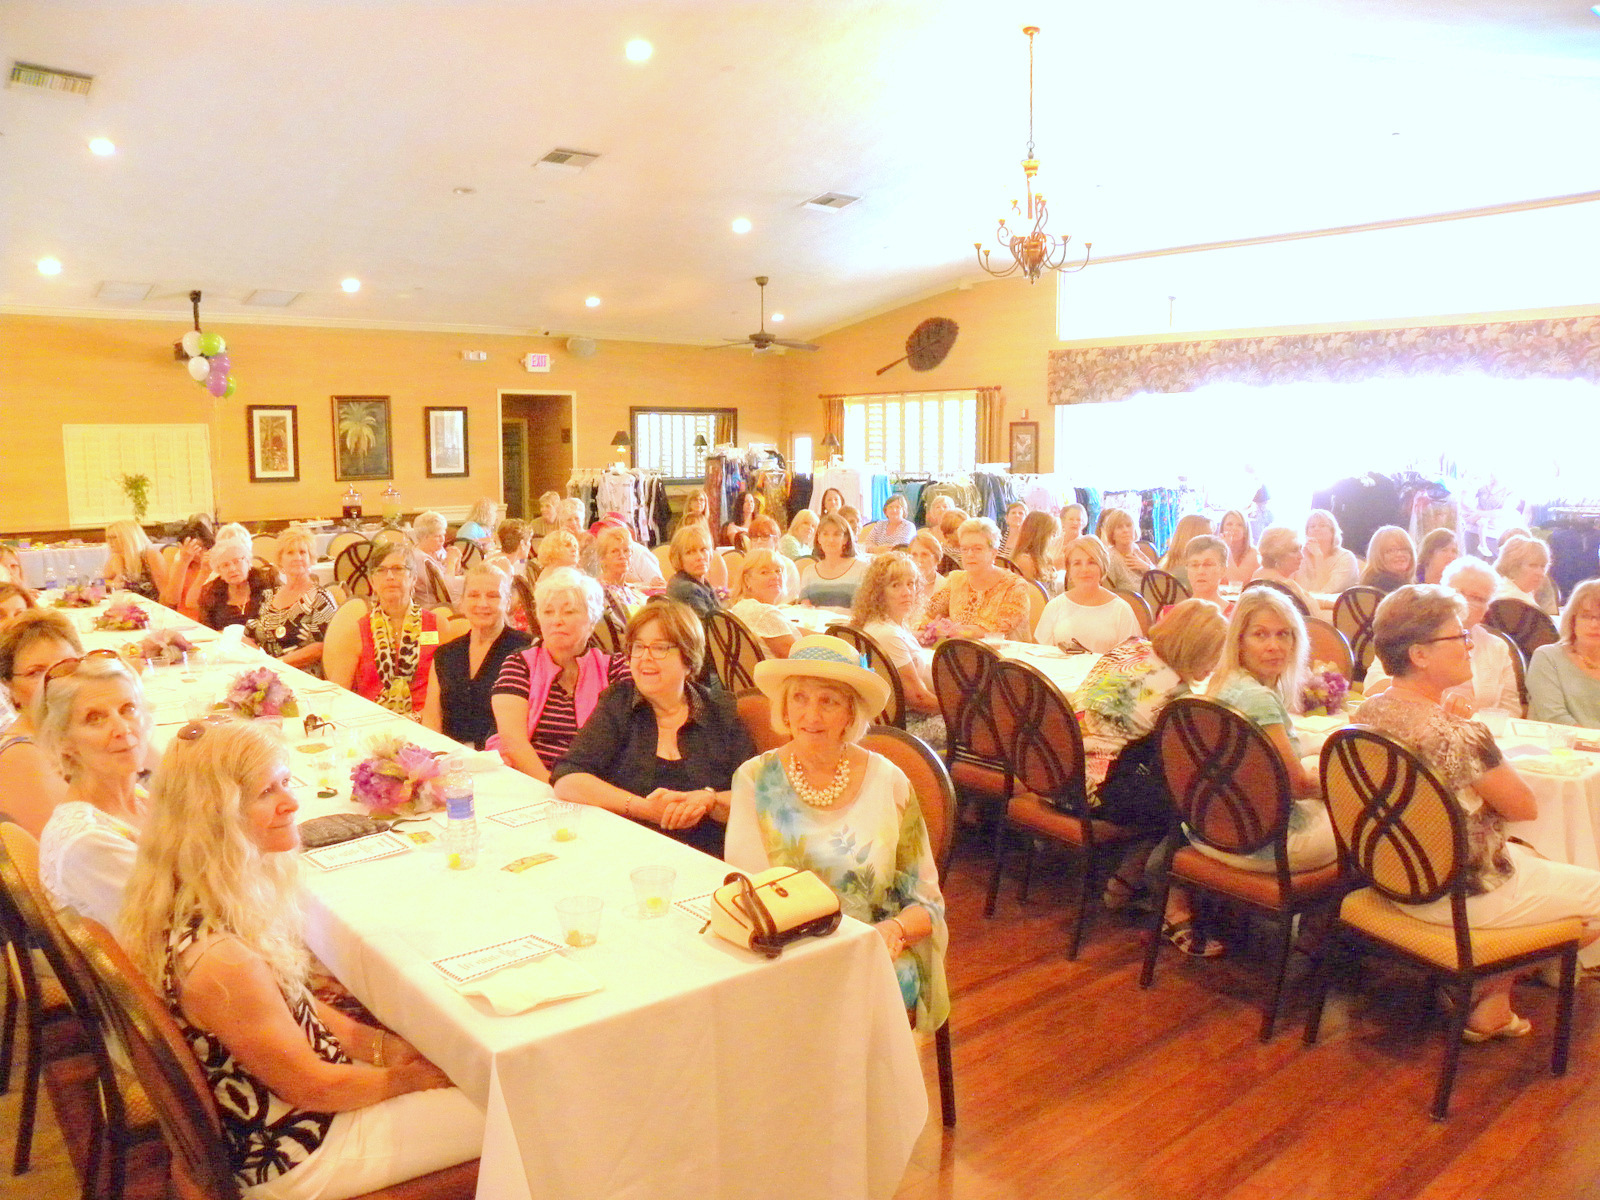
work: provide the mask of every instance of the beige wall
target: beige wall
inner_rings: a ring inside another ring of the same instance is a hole
[[[172,348],[186,322],[0,316],[0,456],[6,482],[0,490],[0,532],[64,528],[68,525],[61,428],[66,423],[210,422],[221,516],[246,521],[331,514],[345,486],[333,478],[331,400],[334,395],[389,395],[391,402],[396,483],[406,508],[462,505],[500,490],[499,390],[574,393],[574,463],[599,466],[614,460],[611,437],[628,426],[630,406],[738,407],[741,440],[776,440],[781,432],[781,358],[641,343],[601,342],[595,356],[581,360],[567,353],[559,339],[205,323],[226,338],[240,388],[230,400],[213,402],[174,359]],[[301,475],[299,483],[250,483],[247,457],[246,405],[298,405]],[[427,479],[424,462],[423,407],[443,405],[468,406],[471,476],[461,480]],[[518,364],[522,354],[543,350],[554,355],[552,372],[531,375]],[[385,483],[357,483],[372,511]],[[488,362],[464,362],[464,349],[488,351]]]

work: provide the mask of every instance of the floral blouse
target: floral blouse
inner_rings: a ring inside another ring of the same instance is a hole
[[[1504,760],[1486,725],[1450,714],[1438,705],[1398,693],[1392,688],[1363,703],[1353,716],[1356,723],[1368,725],[1411,746],[1446,787],[1451,789],[1465,814],[1469,854],[1471,859],[1467,889],[1469,895],[1488,893],[1510,878],[1515,869],[1504,847],[1507,839],[1504,819],[1472,790],[1476,782]]]
[[[781,864],[815,871],[839,896],[845,914],[872,925],[918,904],[932,917],[933,934],[907,949],[894,964],[908,1010],[915,1006],[918,1031],[931,1032],[944,1022],[950,1007],[943,960],[949,943],[943,900],[926,826],[906,775],[885,758],[869,752],[867,771],[855,800],[845,807],[822,809],[799,800],[783,768],[779,751],[770,751],[746,761],[734,775],[724,858],[730,865],[750,873]]]
[[[1019,640],[1030,640],[1030,609],[1027,582],[1013,572],[1003,571],[997,582],[980,591],[970,585],[968,571],[958,570],[951,572],[944,584],[929,600],[926,612],[927,620],[947,616],[958,625],[978,625],[988,632]]]
[[[1158,715],[1170,700],[1189,691],[1188,685],[1156,655],[1150,642],[1134,638],[1102,655],[1072,697],[1072,705],[1078,714],[1083,736],[1090,801],[1091,805],[1113,762],[1128,744],[1151,733]]]
[[[337,605],[328,590],[317,586],[282,610],[272,606],[279,589],[274,589],[264,597],[258,613],[246,622],[246,632],[264,652],[275,658],[324,640],[327,628],[337,610]]]

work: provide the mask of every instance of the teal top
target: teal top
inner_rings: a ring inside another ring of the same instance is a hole
[[[1589,728],[1600,728],[1600,681],[1585,673],[1562,643],[1539,647],[1531,657],[1526,673],[1526,682],[1529,698],[1528,718],[1538,721]]]
[[[867,559],[858,557],[849,561],[850,565],[844,574],[835,579],[827,579],[816,573],[816,563],[808,563],[802,567],[800,580],[800,599],[815,606],[848,609],[852,607],[856,593],[867,571]]]

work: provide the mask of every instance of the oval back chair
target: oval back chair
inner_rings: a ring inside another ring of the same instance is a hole
[[[825,632],[849,643],[863,656],[866,666],[886,682],[890,689],[890,698],[884,710],[877,719],[877,723],[905,729],[906,707],[903,684],[899,671],[880,644],[870,635],[853,625],[841,623],[829,625]]]
[[[933,689],[946,724],[946,759],[955,787],[987,803],[1002,803],[1010,798],[1012,787],[1006,743],[997,720],[992,693],[992,677],[999,658],[993,648],[981,642],[960,637],[943,639],[935,648],[932,664]]]
[[[1158,614],[1166,607],[1178,603],[1190,597],[1190,590],[1174,575],[1159,568],[1154,568],[1146,572],[1140,584],[1140,594],[1147,601],[1153,613]]]
[[[1121,589],[1114,589],[1114,594],[1126,601],[1133,612],[1139,625],[1141,636],[1146,636],[1153,621],[1151,607],[1141,595],[1135,592]]]
[[[716,610],[706,616],[705,625],[708,657],[713,669],[727,691],[733,694],[755,686],[753,671],[755,665],[769,656],[765,648],[741,618],[726,610]]]
[[[1331,624],[1319,618],[1307,617],[1304,622],[1310,647],[1310,657],[1313,664],[1320,662],[1330,663],[1349,681],[1352,677],[1354,660],[1349,642],[1341,632]]]
[[[1364,679],[1375,653],[1372,637],[1373,622],[1377,607],[1386,594],[1381,589],[1363,585],[1355,585],[1339,594],[1333,610],[1333,624],[1347,639],[1351,648],[1353,664],[1352,680],[1358,682]]]
[[[1508,635],[1521,650],[1525,661],[1531,661],[1534,651],[1545,645],[1556,643],[1560,639],[1555,625],[1549,615],[1519,599],[1504,597],[1490,602],[1484,621],[1485,625]]]

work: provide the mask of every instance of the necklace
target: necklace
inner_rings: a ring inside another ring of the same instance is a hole
[[[408,716],[415,708],[412,693],[412,678],[420,662],[422,626],[420,609],[413,604],[402,619],[399,631],[394,630],[390,618],[379,609],[373,612],[370,626],[374,652],[374,663],[382,688],[376,700],[381,706]]]
[[[797,796],[808,805],[819,808],[830,808],[837,804],[852,780],[848,753],[842,752],[831,784],[823,788],[814,788],[807,781],[802,767],[792,752],[783,766],[787,777]]]

